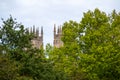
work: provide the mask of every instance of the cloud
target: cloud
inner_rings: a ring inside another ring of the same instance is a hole
[[[115,10],[120,11],[120,4],[119,6],[120,1],[118,0],[0,0],[0,17],[6,18],[9,17],[10,14],[17,19],[18,22],[22,22],[26,27],[31,27],[29,26],[36,25],[38,27],[44,26],[44,40],[45,44],[49,42],[52,43],[53,39],[53,26],[56,22],[57,25],[62,25],[65,21],[74,20],[79,22],[82,16],[83,12],[85,12],[89,10],[94,10],[95,8],[99,8],[99,9],[108,13],[110,13],[113,9],[117,9]]]
[[[22,6],[33,6],[37,4],[39,0],[16,0],[16,2],[19,6],[19,4]]]

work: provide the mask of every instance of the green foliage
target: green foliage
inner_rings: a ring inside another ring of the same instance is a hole
[[[31,47],[31,43],[30,41],[33,37],[33,36],[31,33],[30,35],[27,29],[25,30],[23,25],[22,24],[18,24],[12,17],[11,15],[10,18],[8,18],[5,22],[2,18],[3,22],[3,24],[1,28],[0,29],[0,41],[1,39],[0,46],[2,47],[2,51],[5,53],[10,53],[11,57],[16,58],[17,60],[21,59],[24,52],[25,52],[25,48],[29,48]]]
[[[58,48],[53,47],[49,44],[46,45],[46,49],[45,51],[42,47],[41,49],[32,48],[31,41],[30,41],[34,36],[35,35],[29,33],[24,27],[23,25],[16,22],[14,20],[11,16],[5,22],[3,19],[3,24],[0,30],[0,80],[119,80],[120,78],[120,48],[120,13],[118,13],[114,10],[111,14],[107,15],[106,13],[99,10],[100,9],[96,9],[93,11],[89,11],[85,13],[82,19],[79,23],[75,21],[71,21],[63,23],[62,34],[62,40],[64,44],[62,47]]]
[[[68,21],[70,22],[65,22],[63,25],[62,32],[63,30],[62,36],[63,34],[62,39],[63,43],[64,41],[64,46],[60,48],[54,48],[53,51],[50,52],[49,57],[49,59],[56,65],[54,66],[57,70],[62,71],[64,71],[67,76],[68,79],[71,80],[76,80],[80,78],[79,76],[83,76],[79,70],[81,69],[77,68],[80,66],[78,66],[79,56],[79,46],[78,41],[79,43],[79,37],[78,39],[79,35],[78,33],[79,29],[79,24],[77,22],[73,21]]]
[[[18,73],[18,68],[20,68],[16,66],[17,64],[18,63],[14,61],[9,59],[7,55],[1,55],[0,53],[0,80],[12,80],[16,78],[19,74]]]
[[[48,59],[50,55],[50,54],[53,49],[53,47],[48,43],[46,46],[45,54]]]
[[[72,21],[66,22],[63,24],[62,36],[63,34],[62,40],[64,43],[65,44],[71,44],[73,41],[74,43],[77,38],[79,34],[78,33],[79,24],[77,22],[70,20]]]
[[[45,56],[43,48],[39,49],[33,48],[31,44],[31,40],[34,36],[33,34],[29,33],[27,29],[24,29],[24,26],[22,24],[18,24],[11,16],[5,22],[3,19],[3,24],[1,28],[0,29],[0,63],[0,80],[62,80],[67,80],[64,77],[64,72],[60,71],[60,73],[58,70],[54,69],[54,64],[50,62],[47,58],[46,60],[46,54]],[[49,46],[47,51],[48,53],[49,51]]]
[[[120,65],[119,61],[120,55],[120,40],[119,42],[120,36],[120,14],[118,13],[116,13],[115,9],[111,14],[107,15],[106,13],[99,10],[100,9],[96,9],[93,11],[89,11],[85,13],[80,23],[78,23],[74,21],[65,22],[63,25],[62,35],[63,33],[62,41],[64,42],[64,46],[58,49],[54,48],[50,55],[49,54],[50,58],[55,65],[55,67],[59,70],[63,70],[68,76],[71,80],[118,80],[120,79],[119,74],[120,76],[120,68],[119,70]]]
[[[118,67],[120,66],[119,60],[120,56],[120,49],[119,51],[120,46],[119,44],[120,34],[119,29],[120,31],[120,23],[118,19],[119,17],[120,19],[120,15],[113,11],[113,13],[108,16],[103,12],[102,13],[99,9],[95,9],[94,12],[90,11],[89,11],[86,13],[84,13],[84,17],[81,22],[80,26],[81,27],[79,28],[84,30],[82,31],[85,35],[80,37],[81,41],[80,46],[82,54],[80,55],[81,59],[80,63],[81,63],[80,65],[84,73],[87,73],[86,77],[91,80],[119,80],[120,77],[117,75],[120,75]]]

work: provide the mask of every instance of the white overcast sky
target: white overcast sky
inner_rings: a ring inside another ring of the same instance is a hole
[[[89,10],[95,10],[93,9],[98,8],[102,11],[105,11],[107,13],[112,13],[110,12],[114,9],[119,12],[120,12],[120,0],[0,0],[0,18],[8,19],[6,18],[8,18],[10,14],[14,17],[12,18],[17,18],[17,22],[21,22],[26,27],[30,27],[34,25],[40,28],[42,26],[43,26],[44,32],[44,44],[45,46],[47,42],[48,43],[53,44],[53,27],[55,23],[57,26],[62,25],[65,21],[74,20],[79,22],[80,21],[82,16],[83,16],[83,12],[85,12]],[[1,24],[1,19],[0,21],[0,26]]]

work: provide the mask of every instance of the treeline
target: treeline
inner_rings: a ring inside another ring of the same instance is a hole
[[[120,27],[120,13],[117,13],[114,9],[111,14],[106,14],[106,13],[99,10],[100,9],[96,9],[93,11],[89,10],[88,12],[84,13],[82,18],[80,22],[78,22],[70,20],[69,22],[65,22],[62,27],[62,40],[64,44],[62,47],[58,48],[53,47],[49,44],[46,45],[46,49],[44,50],[43,48],[37,49],[32,47],[31,40],[32,40],[34,36],[33,34],[28,32],[28,30],[24,28],[24,25],[17,23],[16,20],[11,17],[6,20],[2,19],[3,23],[3,24],[0,28],[0,80],[120,80]]]

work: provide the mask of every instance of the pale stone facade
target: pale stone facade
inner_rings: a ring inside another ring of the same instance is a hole
[[[43,47],[43,27],[41,27],[41,31],[39,35],[39,28],[35,28],[35,26],[33,26],[32,28],[31,26],[30,33],[32,33],[36,36],[31,40],[33,47],[34,48],[41,49],[39,48]],[[57,30],[56,32],[56,25],[54,25],[54,38],[53,45],[54,47],[59,48],[62,46],[63,46],[63,42],[61,41],[62,33],[62,29],[60,25]]]
[[[33,47],[34,48],[41,49],[39,48],[43,47],[43,27],[41,27],[41,33],[40,31],[41,35],[39,35],[39,28],[36,28],[36,30],[34,25],[33,28],[31,27],[30,33],[32,33],[36,36],[31,40]]]
[[[60,25],[58,28],[56,32],[56,25],[54,23],[54,39],[53,43],[54,47],[59,48],[62,46],[63,46],[63,42],[61,41],[62,33],[62,29]]]

